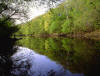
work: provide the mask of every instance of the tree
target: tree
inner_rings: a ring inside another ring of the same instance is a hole
[[[3,15],[9,16],[11,19],[13,15],[17,15],[18,16],[19,15],[23,17],[24,15],[26,18],[26,14],[29,10],[28,11],[29,7],[27,6],[30,6],[28,5],[32,3],[34,7],[35,6],[36,7],[41,6],[45,4],[46,5],[50,8],[53,6],[55,6],[55,2],[56,3],[60,1],[63,1],[61,0],[0,0],[0,13],[1,17]],[[14,18],[14,17],[13,16],[13,18]]]
[[[4,35],[8,36],[14,34],[12,33],[17,31],[13,31],[16,29],[13,28],[12,30],[12,25],[14,25],[14,21],[17,19],[18,21],[20,18],[20,21],[22,17],[23,18],[27,20],[28,18],[27,13],[29,10],[28,11],[29,7],[29,4],[33,2],[33,6],[36,6],[38,9],[38,6],[41,6],[45,4],[47,5],[47,7],[51,8],[51,4],[52,6],[56,5],[53,3],[57,3],[58,1],[62,1],[60,0],[0,0],[0,34],[3,36]],[[17,29],[18,31],[18,28]]]

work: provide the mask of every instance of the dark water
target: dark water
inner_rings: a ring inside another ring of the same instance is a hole
[[[99,71],[100,67],[100,41],[87,40],[79,39],[61,38],[23,38],[25,39],[17,40],[18,41],[10,39],[8,40],[1,40],[0,49],[0,76],[98,76],[100,75]]]

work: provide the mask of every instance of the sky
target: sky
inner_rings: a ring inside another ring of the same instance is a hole
[[[21,24],[21,23],[25,23],[25,22],[29,21],[37,17],[37,16],[39,16],[45,13],[49,10],[49,8],[55,8],[56,6],[59,5],[60,3],[63,2],[64,0],[61,0],[56,3],[51,4],[50,7],[48,7],[48,3],[47,2],[44,2],[45,3],[40,5],[40,3],[36,1],[36,2],[33,2],[34,0],[30,2],[25,2],[24,5],[22,4],[22,6],[20,7],[21,9],[26,9],[26,7],[25,6],[28,6],[28,9],[27,9],[28,11],[27,12],[26,15],[28,16],[28,19],[25,19],[25,18],[18,15],[14,15],[13,17],[18,17],[19,19],[17,19],[15,20],[15,24]],[[12,4],[14,6],[16,5],[14,3]],[[26,5],[24,6],[24,5]],[[37,5],[36,5],[37,4]]]

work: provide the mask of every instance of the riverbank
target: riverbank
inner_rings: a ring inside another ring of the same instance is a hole
[[[84,37],[89,39],[100,40],[100,30],[98,30],[88,33],[85,34]]]
[[[96,30],[96,31],[85,33],[83,32],[79,33],[81,32],[75,33],[63,34],[64,33],[57,34],[59,33],[46,34],[48,33],[40,34],[19,34],[13,36],[15,37],[29,37],[27,36],[33,37],[37,37],[50,38],[48,37],[54,38],[58,38],[62,37],[67,38],[65,37],[72,38],[83,38],[87,39],[100,40],[100,30]]]

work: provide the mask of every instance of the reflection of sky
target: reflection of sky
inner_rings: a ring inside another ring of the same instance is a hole
[[[46,57],[46,56],[35,53],[34,51],[27,48],[21,47],[19,47],[17,52],[12,56],[13,65],[12,68],[13,66],[12,73],[13,74],[17,76],[21,76],[23,75],[22,73],[26,74],[23,76],[40,76],[38,75],[43,76],[85,76],[82,74],[77,74],[79,73],[74,74],[69,71],[70,70],[66,70],[59,64],[58,64],[54,61],[53,61]]]

